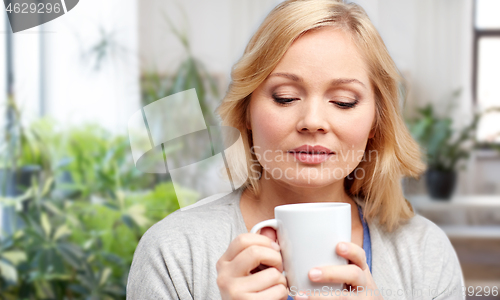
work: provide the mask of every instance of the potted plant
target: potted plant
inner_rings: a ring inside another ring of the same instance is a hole
[[[452,119],[448,116],[439,116],[431,103],[423,107],[418,109],[418,116],[412,120],[406,121],[413,136],[425,150],[428,169],[425,174],[426,186],[431,198],[435,199],[446,200],[450,199],[454,191],[457,178],[457,171],[466,167],[459,164],[464,160],[468,158],[472,150],[477,148],[479,144],[476,139],[475,132],[481,116],[492,111],[498,111],[500,108],[491,108],[482,113],[475,112],[470,124],[456,131],[452,130]],[[452,93],[452,98],[458,97],[460,93],[460,89]]]

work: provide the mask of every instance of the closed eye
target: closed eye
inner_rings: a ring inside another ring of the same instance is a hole
[[[342,109],[348,109],[353,108],[357,105],[359,101],[356,99],[355,101],[351,102],[342,102],[332,101],[335,105]]]
[[[333,103],[338,107],[341,109],[348,109],[353,108],[357,105],[359,101],[356,98],[354,101],[350,102],[330,101]],[[273,100],[277,103],[284,106],[291,104],[293,101],[300,100],[300,98],[288,98],[280,97],[273,95]]]
[[[273,98],[275,102],[281,105],[285,105],[290,104],[294,101],[297,100],[299,100],[299,98],[286,98],[278,97],[273,95]]]

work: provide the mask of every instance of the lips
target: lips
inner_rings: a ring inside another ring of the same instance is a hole
[[[308,145],[304,145],[289,151],[291,153],[295,153],[314,154],[334,154],[335,152],[328,148],[318,145],[314,146]]]
[[[329,156],[334,155],[335,152],[328,148],[319,145],[315,146],[308,145],[304,145],[299,147],[289,151],[287,151],[291,154],[299,161],[303,163],[310,164],[318,164],[323,162],[327,160]]]

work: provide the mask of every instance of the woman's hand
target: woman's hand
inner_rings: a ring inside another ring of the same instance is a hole
[[[276,240],[263,235],[254,233],[245,233],[239,235],[231,242],[226,251],[217,262],[216,267],[218,273],[217,282],[223,300],[242,299],[248,299],[285,300],[288,298],[287,281],[283,274],[282,257],[279,251],[279,245],[273,241]],[[269,267],[259,271],[262,267],[261,264]],[[266,228],[262,228],[261,232],[265,232]]]
[[[332,291],[327,293],[312,295],[313,291],[309,291],[309,297],[307,292],[298,292],[294,299],[299,300],[307,299],[311,300],[320,299],[357,299],[384,300],[377,288],[366,261],[366,255],[364,250],[356,244],[349,242],[340,242],[337,246],[336,250],[337,254],[345,258],[352,263],[346,265],[334,266],[328,266],[313,268],[309,273],[309,279],[314,282],[326,283],[345,283],[345,288],[343,292],[339,291]],[[345,250],[341,246],[346,246]],[[314,272],[318,270],[321,272]]]

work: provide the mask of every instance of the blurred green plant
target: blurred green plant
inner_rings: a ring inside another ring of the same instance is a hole
[[[89,66],[92,66],[92,70],[99,73],[105,66],[116,68],[120,62],[126,64],[134,56],[133,52],[122,43],[119,38],[120,34],[124,34],[119,29],[110,27],[103,23],[95,23],[95,28],[88,28],[89,32],[91,30],[96,31],[95,36],[99,36],[88,46],[84,41],[88,39],[88,36],[84,38],[80,32],[72,28],[67,28],[74,33],[73,34],[79,44],[80,57],[81,57],[83,63]]]
[[[443,171],[455,171],[464,167],[459,165],[460,162],[468,158],[472,150],[478,148],[479,144],[476,139],[476,131],[478,123],[483,115],[495,111],[500,111],[500,108],[491,108],[481,113],[477,112],[473,113],[472,121],[466,126],[456,131],[452,129],[452,118],[449,116],[439,116],[436,112],[432,104],[428,103],[425,107],[418,108],[418,113],[417,117],[406,121],[411,133],[423,149],[426,155],[428,169]],[[451,100],[456,99],[460,94],[462,90],[455,90],[451,96]],[[448,107],[446,111],[451,111],[451,107]],[[453,100],[448,103],[453,104]]]
[[[180,58],[181,63],[175,72],[171,74],[164,75],[157,71],[144,72],[141,79],[142,99],[142,105],[145,106],[157,100],[176,93],[195,88],[206,123],[213,125],[217,125],[216,118],[209,104],[211,99],[217,99],[219,95],[216,78],[208,72],[203,62],[193,55],[186,28],[186,26],[181,30],[174,25],[172,21],[164,11],[163,16],[169,29],[181,44],[185,52],[185,57]],[[181,6],[178,6],[185,20],[187,20],[187,16]]]
[[[130,151],[130,143],[128,137],[124,136],[112,136],[109,132],[98,125],[94,124],[88,124],[81,127],[72,129],[68,132],[66,154],[69,160],[61,169],[69,173],[73,183],[69,183],[62,185],[68,190],[72,190],[81,193],[82,197],[86,198],[90,196],[109,197],[116,199],[116,191],[124,187],[132,191],[147,187],[151,187],[154,183],[155,179],[153,174],[145,174],[136,169]]]
[[[16,216],[23,221],[10,234],[1,236],[0,247],[0,299],[125,299],[126,282],[134,251],[142,234],[152,225],[179,208],[172,182],[155,183],[153,178],[136,170],[130,152],[127,137],[113,136],[97,125],[89,125],[57,132],[54,121],[38,121],[39,136],[48,147],[54,175],[42,177],[40,181],[35,179],[29,189],[22,195],[15,197],[0,197],[0,204],[15,208]],[[55,184],[55,176],[61,172],[68,172],[73,180],[61,185]],[[68,197],[55,196],[58,189],[71,189],[81,191]],[[57,145],[51,144],[56,141],[62,142]]]
[[[4,139],[1,144],[0,168],[14,170],[27,165],[38,165],[48,169],[49,158],[46,155],[45,147],[39,136],[37,131],[31,126],[27,126],[22,123],[26,120],[23,120],[22,112],[12,95],[7,96],[6,109],[12,111],[11,120],[9,120],[4,131]]]

